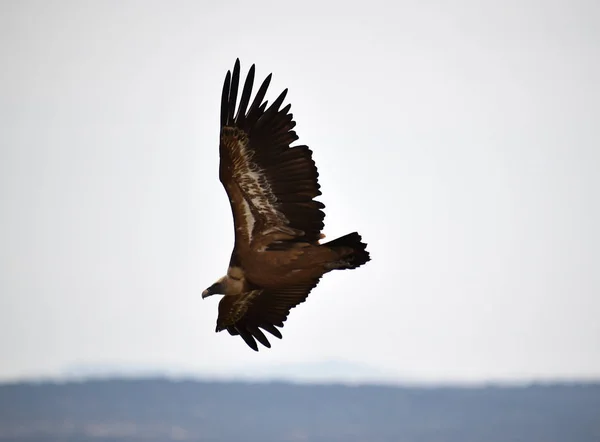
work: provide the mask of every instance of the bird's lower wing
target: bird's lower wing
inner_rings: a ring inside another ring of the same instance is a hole
[[[258,289],[235,296],[224,296],[220,302],[216,331],[228,330],[231,335],[240,335],[251,348],[258,352],[257,341],[270,348],[270,343],[262,330],[266,331],[278,338],[282,339],[282,333],[277,329],[283,327],[291,309],[305,301],[309,293],[318,283],[318,279],[277,290]]]

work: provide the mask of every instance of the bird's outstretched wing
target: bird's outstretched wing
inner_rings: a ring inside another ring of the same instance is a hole
[[[257,289],[235,296],[224,296],[219,303],[219,312],[216,331],[228,330],[231,335],[240,335],[251,348],[258,352],[257,340],[266,347],[270,348],[270,343],[261,329],[270,333],[274,336],[281,339],[283,334],[277,329],[283,327],[291,309],[305,301],[309,293],[318,284],[319,278],[310,282],[275,290]]]
[[[271,74],[262,83],[252,103],[250,103],[255,71],[254,64],[249,71],[236,109],[240,79],[240,63],[237,59],[232,73],[228,70],[223,87],[221,107],[220,158],[220,179],[226,190],[231,204],[235,225],[236,247],[250,246],[253,240],[264,235],[275,234],[277,241],[273,241],[271,248],[286,248],[290,243],[299,242],[316,243],[320,238],[324,217],[323,204],[313,199],[320,194],[317,169],[313,160],[311,150],[306,146],[290,146],[298,137],[292,129],[296,126],[289,105],[279,109],[286,95],[287,89],[267,108],[267,102],[263,100],[271,79]]]

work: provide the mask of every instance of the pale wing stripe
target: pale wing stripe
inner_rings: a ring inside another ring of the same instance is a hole
[[[245,228],[249,241],[253,240],[252,239],[252,233],[254,228],[255,222],[254,216],[248,203],[245,198],[242,201],[242,209],[244,213],[245,223]]]
[[[270,187],[264,172],[252,160],[253,152],[247,148],[247,141],[238,140],[235,144],[234,151],[231,156],[233,160],[233,177],[242,190],[245,198],[243,208],[246,220],[246,228],[249,240],[252,240],[253,232],[256,222],[252,209],[257,212],[260,216],[266,219],[268,225],[289,225],[288,219],[274,207],[277,201]]]

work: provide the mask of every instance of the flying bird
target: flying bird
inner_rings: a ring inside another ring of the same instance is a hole
[[[370,257],[360,235],[354,232],[322,244],[324,221],[324,204],[313,199],[320,195],[317,169],[312,157],[312,151],[305,145],[290,146],[298,137],[293,130],[296,124],[290,111],[291,104],[281,107],[287,93],[286,88],[267,109],[267,101],[263,101],[271,80],[271,75],[267,76],[251,102],[255,70],[254,64],[248,72],[236,110],[240,78],[240,59],[235,62],[233,73],[227,72],[222,91],[220,125],[220,154],[219,177],[226,191],[231,205],[235,231],[234,247],[226,274],[202,293],[202,298],[217,294],[224,295],[219,303],[216,332],[226,330],[232,335],[239,335],[249,347],[258,352],[257,341],[270,348],[270,343],[263,331],[281,339],[281,330],[291,309],[303,302],[325,273],[333,270],[354,269],[369,261]]]

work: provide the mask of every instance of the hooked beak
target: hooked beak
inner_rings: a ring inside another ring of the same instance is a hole
[[[211,286],[202,292],[202,297],[203,299],[209,296],[222,293],[222,289],[221,284],[217,283],[216,283]]]

